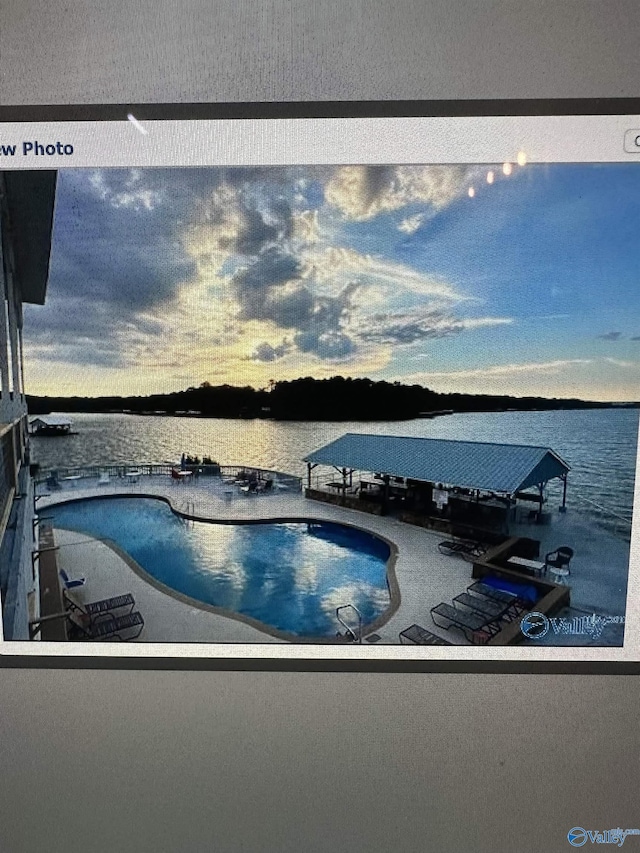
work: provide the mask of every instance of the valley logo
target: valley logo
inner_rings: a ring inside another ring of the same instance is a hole
[[[640,835],[640,829],[626,829],[624,830],[619,827],[601,832],[597,831],[587,830],[581,827],[574,827],[567,833],[567,839],[573,847],[582,847],[589,841],[593,844],[616,844],[619,848],[623,845],[628,835]]]
[[[570,618],[554,617],[548,618],[544,613],[533,611],[523,616],[520,625],[520,630],[525,637],[533,639],[539,639],[545,636],[552,627],[554,634],[573,635],[587,635],[593,639],[598,639],[607,625],[616,624],[624,624],[625,616],[601,616],[595,613],[590,615]]]
[[[536,611],[532,611],[524,616],[521,621],[520,628],[522,634],[526,637],[534,639],[542,638],[548,633],[550,624],[548,618],[543,614]]]

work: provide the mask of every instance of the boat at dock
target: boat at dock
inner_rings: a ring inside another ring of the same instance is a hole
[[[43,415],[37,417],[30,421],[29,427],[29,431],[32,436],[41,437],[56,437],[74,435],[78,435],[77,431],[73,431],[73,422],[68,418],[60,416],[47,415]]]

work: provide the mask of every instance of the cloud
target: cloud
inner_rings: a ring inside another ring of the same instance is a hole
[[[183,364],[183,370],[230,377],[277,361],[279,370],[321,373],[339,361],[345,375],[360,365],[383,369],[391,357],[391,347],[408,346],[421,340],[459,334],[482,325],[504,325],[509,317],[464,317],[466,305],[477,303],[452,282],[402,262],[384,247],[385,255],[361,251],[349,240],[344,219],[365,220],[414,205],[400,222],[387,230],[400,247],[405,241],[396,232],[414,233],[425,218],[458,197],[473,172],[466,167],[346,167],[72,170],[60,175],[48,300],[44,308],[27,306],[26,347],[28,359],[117,370],[134,368],[146,376]]]
[[[380,313],[367,316],[361,319],[358,329],[358,335],[361,339],[372,343],[408,345],[424,339],[446,337],[459,334],[468,329],[494,326],[507,325],[513,322],[511,318],[501,317],[457,318],[441,310],[426,308],[403,313]]]
[[[277,360],[287,354],[291,348],[291,343],[284,341],[279,345],[274,347],[267,342],[263,342],[257,345],[253,352],[251,357],[256,361],[265,362],[272,362]]]
[[[423,223],[425,218],[423,214],[416,214],[402,220],[397,226],[398,230],[409,235],[415,233]]]
[[[604,361],[615,366],[626,368],[633,368],[638,366],[638,363],[631,361],[618,359],[610,357],[605,357]]]
[[[404,373],[398,376],[388,375],[388,379],[397,379],[405,383],[414,382],[443,393],[460,393],[571,398],[590,400],[628,401],[637,399],[637,381],[634,372],[612,369],[611,364],[606,358],[579,358],[551,359],[546,361],[516,362],[501,364],[490,364],[455,370],[427,370],[410,374]]]
[[[124,365],[141,338],[158,333],[161,327],[154,317],[170,305],[181,282],[193,279],[197,266],[180,244],[176,234],[175,217],[184,206],[184,192],[178,192],[179,178],[172,170],[141,172],[134,170],[75,171],[69,169],[59,175],[47,302],[44,307],[25,306],[25,348],[27,353],[48,351],[50,356],[73,363]]]
[[[512,363],[501,365],[493,365],[465,370],[426,372],[421,378],[426,380],[435,379],[469,379],[495,377],[508,377],[526,373],[545,374],[558,374],[569,368],[578,365],[587,365],[592,363],[593,359],[559,359],[546,362]]]
[[[408,292],[417,296],[437,298],[451,302],[463,302],[469,299],[449,282],[438,276],[426,273],[405,264],[362,253],[350,247],[328,245],[309,249],[303,253],[301,272],[303,278],[312,279],[316,286],[331,291],[341,290],[346,283],[357,283],[367,287],[367,292],[374,287],[381,289],[387,295]]]
[[[325,187],[325,198],[328,204],[338,209],[345,218],[360,221],[371,219],[380,213],[396,211],[413,203],[428,204],[437,210],[447,205],[461,194],[466,185],[468,173],[467,167],[454,165],[404,166],[370,166],[352,165],[337,168]],[[405,229],[411,229],[415,223],[405,219]]]
[[[299,350],[304,353],[312,353],[323,359],[339,359],[348,356],[356,351],[356,345],[353,339],[343,332],[335,329],[327,329],[323,331],[317,328],[309,328],[295,335],[294,341]]]
[[[600,339],[608,341],[617,341],[622,338],[622,333],[619,331],[612,331],[596,336]]]

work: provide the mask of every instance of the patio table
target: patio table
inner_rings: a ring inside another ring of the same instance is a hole
[[[507,561],[508,565],[520,569],[524,569],[537,576],[542,574],[545,569],[545,563],[517,556],[512,556]]]

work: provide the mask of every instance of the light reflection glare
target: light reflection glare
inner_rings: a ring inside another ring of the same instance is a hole
[[[522,166],[526,165],[527,161],[527,157],[525,153],[523,151],[519,151],[517,155],[517,161],[518,165],[522,167]]]
[[[494,181],[494,172],[490,170],[487,174],[486,179],[487,183],[491,185]]]
[[[508,162],[505,162],[502,167],[502,170],[505,176],[507,176],[511,175],[512,171],[512,164]]]
[[[469,187],[468,191],[468,195],[471,199],[472,198],[475,196],[475,190],[473,187]]]

